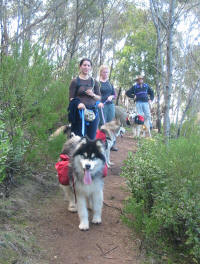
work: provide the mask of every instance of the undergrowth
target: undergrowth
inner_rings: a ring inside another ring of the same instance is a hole
[[[56,155],[58,156],[61,147],[62,146],[48,141],[49,136],[58,126],[67,124],[68,87],[73,75],[76,71],[75,65],[76,61],[72,61],[69,72],[63,70],[58,72],[56,67],[53,63],[48,61],[46,53],[37,45],[32,46],[27,42],[20,51],[17,46],[12,48],[12,53],[8,56],[2,56],[0,68],[0,138],[1,140],[0,145],[1,149],[0,154],[0,185],[2,181],[13,182],[23,166],[27,164],[32,167],[40,166],[49,162],[53,158],[55,160]]]
[[[124,221],[130,226],[138,231],[143,239],[147,252],[155,257],[158,263],[199,263],[200,259],[200,183],[200,135],[197,133],[188,136],[170,140],[169,145],[164,145],[162,136],[158,136],[153,139],[147,139],[140,141],[137,153],[133,156],[130,152],[123,168],[122,176],[126,178],[131,195],[124,208]]]

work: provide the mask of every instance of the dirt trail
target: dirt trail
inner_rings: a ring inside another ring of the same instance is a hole
[[[125,180],[119,176],[123,162],[127,155],[129,150],[135,151],[135,141],[127,136],[119,139],[117,145],[120,151],[111,153],[111,160],[115,163],[109,171],[105,180],[104,197],[104,204],[102,216],[102,224],[98,226],[94,225],[90,225],[90,230],[85,232],[79,230],[78,227],[79,222],[78,215],[67,211],[67,202],[63,201],[63,193],[60,192],[52,198],[44,200],[39,208],[35,209],[37,222],[35,228],[39,246],[45,249],[45,263],[54,264],[120,264],[125,263],[140,264],[142,258],[139,251],[136,237],[134,237],[129,228],[122,224],[120,217],[120,210],[123,206],[123,200],[129,195],[125,190]]]

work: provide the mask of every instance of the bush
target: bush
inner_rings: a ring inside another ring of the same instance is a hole
[[[51,157],[56,155],[48,152],[49,148],[56,153],[59,147],[52,148],[52,143],[48,143],[48,138],[50,134],[55,128],[57,123],[62,123],[62,125],[67,123],[67,115],[66,110],[68,102],[68,90],[69,84],[75,69],[73,62],[68,74],[64,71],[56,75],[56,66],[48,61],[45,52],[38,47],[25,43],[24,47],[20,50],[16,47],[13,48],[12,53],[8,56],[3,56],[0,68],[0,110],[2,114],[0,120],[2,120],[1,131],[1,137],[5,138],[1,144],[4,144],[4,150],[0,154],[0,162],[4,164],[0,172],[0,182],[5,177],[5,173],[8,175],[13,175],[21,169],[23,164],[30,164],[38,165],[42,158],[44,166],[46,162],[51,162]]]
[[[176,140],[171,140],[167,146],[160,137],[152,140],[143,140],[135,156],[130,153],[123,169],[122,174],[127,180],[128,186],[132,194],[125,208],[125,220],[141,232],[148,248],[157,249],[157,254],[168,254],[171,250],[176,249],[175,254],[180,264],[180,259],[186,259],[185,263],[195,263],[199,263],[200,259],[200,187],[200,134],[191,135],[187,138],[180,138]]]
[[[0,120],[0,184],[3,181],[6,176],[6,163],[8,156],[9,151],[11,147],[10,144],[8,135],[5,130],[5,126],[4,122]]]

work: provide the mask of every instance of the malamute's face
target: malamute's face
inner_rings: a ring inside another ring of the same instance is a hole
[[[74,168],[79,175],[84,175],[84,179],[90,177],[90,173],[93,177],[98,170],[102,171],[101,170],[105,163],[104,148],[103,144],[101,140],[98,140],[92,141],[86,138],[83,138],[78,145],[73,156],[74,160]]]

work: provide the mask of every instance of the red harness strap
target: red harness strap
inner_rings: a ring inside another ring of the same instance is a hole
[[[99,139],[103,141],[104,144],[106,141],[106,134],[100,130],[98,129],[96,133],[96,139]],[[103,177],[106,177],[107,175],[108,168],[106,164],[105,165],[103,169]]]

